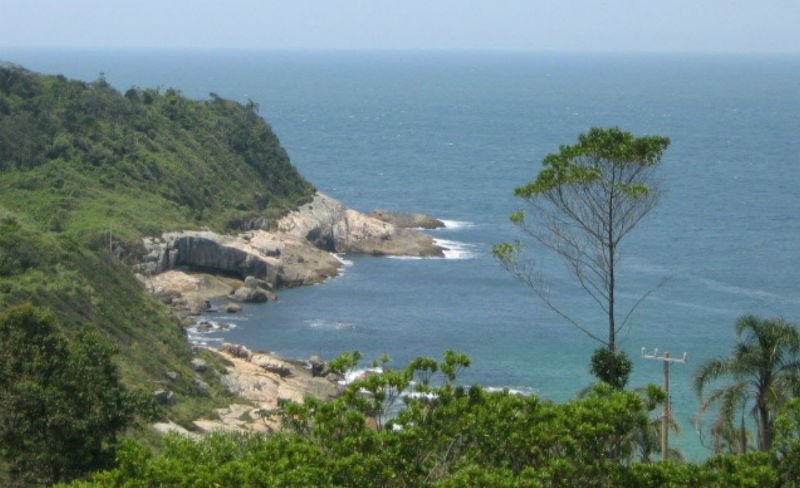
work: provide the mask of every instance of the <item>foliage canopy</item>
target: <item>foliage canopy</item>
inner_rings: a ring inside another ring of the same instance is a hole
[[[28,305],[9,308],[0,314],[0,458],[14,480],[48,483],[73,478],[86,472],[109,466],[118,435],[132,423],[133,417],[147,403],[142,398],[130,393],[120,384],[116,368],[112,360],[115,348],[97,332],[87,327],[78,331],[74,340],[68,341],[55,328],[53,317]]]
[[[747,315],[740,318],[734,326],[738,340],[729,356],[708,361],[697,370],[695,378],[695,388],[701,400],[700,416],[712,407],[717,407],[717,417],[710,430],[716,452],[725,451],[745,453],[749,448],[745,417],[751,417],[756,426],[757,448],[762,451],[770,451],[775,435],[775,422],[784,405],[800,391],[800,334],[797,327],[781,319],[765,319],[752,315]],[[719,384],[724,379],[732,380],[727,384]]]

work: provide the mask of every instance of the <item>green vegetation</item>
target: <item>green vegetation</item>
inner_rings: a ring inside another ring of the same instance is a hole
[[[209,101],[191,101],[175,90],[129,89],[124,96],[109,86],[102,77],[91,84],[58,76],[44,76],[13,67],[0,67],[0,204],[10,211],[24,214],[44,230],[73,232],[83,239],[102,242],[102,234],[112,230],[114,236],[134,246],[141,235],[154,235],[162,231],[203,227],[237,229],[256,218],[274,218],[310,198],[314,188],[299,175],[270,128],[257,113],[257,104],[240,105],[212,94]]]
[[[704,405],[720,406],[716,432],[731,448],[703,463],[651,462],[659,440],[657,410],[668,398],[659,387],[624,391],[632,363],[615,347],[615,333],[626,323],[615,320],[614,271],[620,241],[655,204],[657,193],[648,176],[670,141],[663,138],[636,138],[617,129],[596,129],[547,158],[538,179],[516,192],[536,208],[549,211],[551,235],[531,234],[571,263],[579,282],[609,315],[608,341],[577,322],[572,323],[604,345],[592,358],[592,372],[604,382],[574,400],[559,405],[538,398],[457,385],[457,375],[471,363],[467,356],[449,350],[441,361],[420,357],[403,369],[389,369],[389,357],[379,359],[384,372],[351,384],[337,400],[285,404],[263,415],[280,420],[283,431],[270,435],[215,434],[199,440],[173,435],[160,444],[148,430],[135,428],[137,418],[167,417],[191,429],[190,421],[232,401],[216,374],[226,366],[209,352],[193,352],[180,326],[165,306],[145,292],[130,270],[143,236],[178,229],[207,227],[223,231],[264,224],[309,198],[314,189],[298,175],[253,102],[243,107],[212,94],[209,101],[189,101],[173,90],[131,89],[121,96],[101,78],[90,84],[0,65],[0,485],[28,485],[78,479],[73,486],[355,486],[359,487],[566,486],[793,486],[800,473],[800,402],[797,398],[797,328],[784,322],[747,317],[736,326],[741,341],[730,358],[713,361],[698,371],[699,393],[727,376],[734,382],[713,392]],[[497,245],[496,255],[528,284],[539,284],[517,258],[518,244]],[[760,451],[748,452],[746,424],[733,422],[748,409],[755,417]],[[352,352],[330,363],[330,370],[343,372],[359,363],[362,355]],[[154,410],[151,394],[157,389],[170,389],[177,403]],[[188,363],[198,353],[208,362],[207,372],[195,372]],[[572,218],[572,233],[559,226],[563,218]],[[518,213],[513,220],[524,226],[526,215]]]
[[[73,341],[68,341],[57,330],[52,316],[38,311],[30,304],[11,308],[0,314],[0,455],[5,468],[14,481],[48,483],[72,478],[85,472],[109,466],[118,435],[131,424],[135,413],[145,413],[150,397],[132,395],[120,384],[112,356],[114,347],[89,327],[79,330]]]
[[[131,441],[119,451],[119,466],[73,486],[234,486],[343,487],[534,487],[569,486],[672,487],[695,486],[734,487],[794,486],[784,469],[796,470],[796,453],[800,447],[800,404],[782,418],[781,451],[716,456],[701,464],[671,461],[651,464],[648,448],[654,412],[665,394],[656,386],[641,392],[627,392],[601,383],[580,398],[558,405],[535,397],[457,386],[455,373],[468,365],[469,359],[449,351],[442,362],[420,357],[405,369],[389,370],[384,363],[384,373],[353,383],[340,398],[326,403],[309,399],[303,405],[290,403],[265,414],[281,419],[285,429],[274,435],[215,434],[200,441],[172,435],[160,454]],[[376,422],[376,413],[384,412],[402,391],[409,391],[413,379],[415,394],[403,397],[407,407],[384,425]],[[354,356],[348,356],[344,362],[351,363]]]
[[[716,407],[716,419],[709,430],[714,441],[713,447],[715,452],[731,452],[746,453],[749,448],[749,438],[746,426],[746,417],[751,416],[756,426],[757,450],[770,451],[775,435],[775,422],[778,415],[789,400],[797,395],[800,390],[800,334],[797,328],[783,320],[767,320],[751,315],[747,315],[738,320],[735,327],[736,334],[740,341],[734,347],[729,357],[710,360],[699,368],[696,375],[695,384],[698,395],[702,398],[709,386],[728,376],[733,382],[716,388],[702,401],[701,414],[712,407]]]
[[[656,136],[636,137],[617,128],[593,128],[587,133],[579,136],[577,145],[561,146],[558,153],[548,154],[543,161],[543,168],[535,180],[515,190],[515,194],[524,200],[531,212],[517,211],[510,219],[545,249],[553,252],[565,262],[583,291],[600,307],[607,319],[607,339],[592,331],[592,327],[581,323],[552,301],[532,261],[519,257],[524,245],[520,242],[496,244],[492,251],[507,269],[533,290],[546,306],[592,339],[602,344],[611,354],[596,353],[592,360],[592,371],[602,380],[617,386],[624,385],[630,370],[630,362],[623,351],[616,350],[616,335],[626,324],[641,299],[627,313],[622,320],[618,320],[616,305],[616,270],[619,260],[619,247],[622,241],[658,202],[659,193],[652,175],[670,142],[668,138]]]
[[[221,231],[268,225],[273,219],[309,199],[315,189],[296,172],[270,128],[258,114],[256,104],[240,105],[212,94],[210,101],[189,101],[174,90],[130,89],[122,96],[102,79],[89,83],[33,73],[17,67],[0,64],[0,312],[27,303],[52,314],[52,325],[73,349],[88,337],[105,337],[117,351],[113,358],[122,382],[130,391],[171,390],[177,402],[160,410],[160,415],[191,429],[193,418],[213,416],[213,409],[228,405],[232,398],[217,376],[225,367],[220,358],[204,351],[193,352],[182,328],[170,311],[146,292],[129,268],[141,249],[141,237],[170,230],[208,228]],[[76,476],[95,461],[84,458],[52,475],[29,473],[37,480]],[[4,450],[0,481],[25,468]],[[210,364],[206,372],[195,372],[188,363],[198,353]],[[145,430],[132,433],[151,442],[154,438]],[[11,401],[6,389],[0,402]],[[103,442],[103,453],[114,444]],[[211,386],[200,389],[198,380]]]

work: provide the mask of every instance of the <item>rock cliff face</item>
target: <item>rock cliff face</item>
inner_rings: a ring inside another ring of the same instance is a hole
[[[281,262],[275,257],[251,248],[244,239],[204,231],[187,231],[175,233],[165,233],[159,238],[148,238],[143,242],[148,252],[141,263],[135,267],[136,271],[148,275],[156,274],[180,266],[186,266],[240,277],[255,276],[268,282],[274,282]]]
[[[347,208],[341,203],[318,192],[311,202],[301,207],[280,220],[277,225],[280,231],[299,237],[305,238],[319,248],[333,252],[379,255],[393,255],[431,257],[443,257],[443,249],[436,245],[432,237],[422,233],[394,225]]]
[[[147,251],[140,264],[135,266],[135,271],[146,276],[152,276],[177,267],[184,267],[237,277],[241,279],[251,276],[263,281],[271,288],[291,287],[317,283],[337,274],[342,263],[330,253],[352,253],[376,255],[395,255],[428,257],[443,256],[443,248],[436,245],[432,237],[417,231],[402,228],[347,208],[340,202],[318,193],[312,201],[278,221],[274,231],[254,230],[236,236],[222,235],[206,231],[190,231],[166,233],[159,237],[145,239],[144,244]]]

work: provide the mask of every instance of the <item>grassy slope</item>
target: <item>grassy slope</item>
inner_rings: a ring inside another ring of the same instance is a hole
[[[196,414],[228,401],[212,372],[201,377],[213,387],[205,393],[192,383],[197,374],[187,366],[192,353],[179,325],[164,306],[148,295],[130,272],[126,260],[134,259],[141,237],[166,230],[207,227],[218,230],[234,230],[253,217],[273,218],[309,198],[314,188],[297,173],[268,125],[257,114],[255,105],[244,106],[212,96],[210,101],[190,101],[175,91],[130,90],[123,96],[101,80],[89,83],[36,74],[12,67],[0,67],[0,307],[28,301],[53,310],[68,335],[78,324],[92,323],[120,346],[119,365],[126,384],[148,390],[167,388],[176,392],[179,402],[168,410],[168,416],[184,423]],[[114,231],[114,253],[107,249],[107,230]],[[164,373],[178,371],[180,380],[170,382]],[[211,370],[223,367],[216,361]]]

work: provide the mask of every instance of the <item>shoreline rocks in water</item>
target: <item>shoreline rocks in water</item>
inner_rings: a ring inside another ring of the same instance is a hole
[[[366,215],[394,225],[398,227],[417,229],[437,229],[446,227],[444,222],[424,214],[414,213],[410,213],[380,209],[376,209]]]
[[[415,230],[401,227],[347,208],[341,202],[318,193],[311,202],[290,213],[278,221],[273,230],[253,230],[234,236],[205,231],[171,232],[142,240],[147,252],[133,269],[150,290],[165,302],[192,315],[207,309],[207,299],[226,295],[235,302],[253,302],[275,300],[273,290],[315,284],[339,274],[343,263],[330,253],[350,253],[380,256],[390,255],[424,257],[444,257],[444,250],[431,236]]]
[[[444,257],[444,250],[431,236],[348,209],[342,203],[318,193],[312,201],[280,219],[271,230],[256,229],[234,236],[205,231],[172,232],[144,240],[145,253],[141,262],[133,267],[137,276],[154,295],[172,307],[186,325],[193,325],[197,315],[210,308],[209,299],[225,296],[233,302],[256,302],[276,299],[275,289],[319,283],[338,274],[343,264],[333,253],[353,253],[379,256],[392,255],[423,257]],[[313,356],[307,361],[297,361],[266,353],[254,353],[245,347],[226,344],[220,350],[212,349],[232,364],[221,378],[230,391],[254,403],[257,407],[235,404],[217,411],[221,420],[196,420],[195,425],[202,433],[217,430],[271,430],[278,427],[273,421],[265,422],[257,413],[263,409],[274,409],[283,400],[301,402],[307,394],[322,399],[334,398],[341,390],[336,377],[319,357]],[[242,309],[234,303],[222,306],[231,314]]]
[[[313,200],[278,221],[277,226],[280,231],[305,239],[321,249],[331,252],[376,255],[389,255],[423,257],[444,257],[444,249],[436,244],[433,238],[427,234],[395,225],[345,207],[342,203],[318,192]]]

